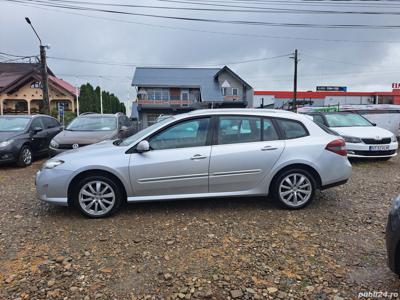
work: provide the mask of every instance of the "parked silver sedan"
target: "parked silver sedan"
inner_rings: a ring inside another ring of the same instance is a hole
[[[229,109],[201,110],[173,116],[151,126],[124,140],[106,141],[61,154],[47,161],[38,172],[36,178],[37,195],[40,199],[49,203],[75,206],[84,214],[93,218],[104,217],[115,213],[123,202],[132,202],[162,200],[257,195],[266,196],[270,194],[284,206],[290,209],[299,209],[309,205],[314,198],[316,190],[344,184],[351,175],[351,165],[348,160],[344,140],[320,127],[307,117],[289,112],[275,110]]]

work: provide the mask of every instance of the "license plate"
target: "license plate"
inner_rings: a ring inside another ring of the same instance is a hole
[[[389,150],[389,145],[383,145],[381,146],[370,146],[369,149],[371,151],[385,151]]]

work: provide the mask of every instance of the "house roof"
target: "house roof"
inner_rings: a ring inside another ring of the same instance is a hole
[[[9,92],[19,88],[21,85],[26,83],[33,78],[37,80],[41,80],[41,72],[39,63],[0,63],[0,92]],[[76,94],[75,87],[63,80],[56,77],[52,71],[48,67],[48,78],[50,83],[57,86],[74,95]]]
[[[200,88],[203,102],[216,102],[223,101],[223,96],[215,76],[221,69],[219,68],[163,68],[141,67],[136,68],[132,83],[133,86],[146,87],[177,87]]]
[[[322,99],[331,96],[360,96],[358,97],[364,96],[368,97],[369,96],[373,97],[374,96],[400,96],[400,90],[395,90],[392,92],[353,92],[327,91],[329,92],[323,91],[317,91],[297,92],[297,99]],[[253,95],[265,95],[265,96],[269,95],[273,96],[277,99],[293,99],[294,95],[293,91],[255,91]]]
[[[228,67],[226,66],[225,66],[219,70],[214,76],[216,78],[218,77],[220,73],[225,72],[229,73],[230,75],[234,77],[238,80],[244,85],[248,88],[251,89],[253,88],[245,81],[239,76]]]

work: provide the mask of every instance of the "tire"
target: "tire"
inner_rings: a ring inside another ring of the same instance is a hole
[[[33,158],[33,154],[29,146],[25,145],[21,148],[21,149],[18,156],[17,162],[17,166],[20,167],[26,167],[31,165],[32,163]]]
[[[94,175],[83,179],[78,183],[73,197],[74,205],[79,209],[81,213],[91,218],[102,218],[107,217],[117,212],[121,205],[123,197],[120,186],[112,179],[103,175]]]
[[[303,208],[307,206],[314,200],[317,187],[316,181],[312,174],[305,170],[301,169],[290,169],[283,172],[277,176],[276,180],[273,181],[272,192],[274,199],[278,200],[280,204],[286,208],[294,210]],[[300,190],[299,187],[303,187]]]

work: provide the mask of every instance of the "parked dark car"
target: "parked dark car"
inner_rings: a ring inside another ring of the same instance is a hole
[[[395,273],[400,275],[400,194],[393,201],[393,207],[389,214],[387,226],[386,231],[386,241],[388,257],[388,265],[391,270]]]
[[[43,155],[48,155],[49,144],[53,137],[62,131],[62,128],[60,124],[55,118],[44,115],[37,115],[33,116],[27,115],[20,115],[8,116],[0,116],[0,163],[9,163],[16,162],[18,166],[22,167],[29,166],[32,162],[34,158]]]
[[[85,113],[74,119],[65,129],[65,130],[53,138],[50,143],[50,155],[53,156],[66,151],[79,148],[105,140],[119,139],[126,138],[136,133],[137,128],[133,122],[126,116],[123,113],[109,114]]]

